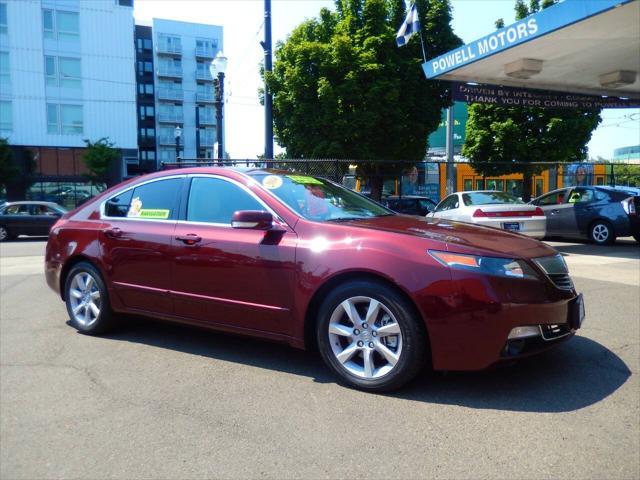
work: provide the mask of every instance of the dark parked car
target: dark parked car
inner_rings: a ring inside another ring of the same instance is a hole
[[[10,202],[0,206],[0,241],[4,241],[9,239],[13,239],[20,235],[39,236],[44,236],[48,235],[50,228],[67,210],[59,205],[49,202],[35,202],[24,201],[20,202]]]
[[[627,236],[632,236],[640,243],[640,220],[638,213],[640,206],[640,198],[631,190],[601,186],[586,186],[566,188],[553,191],[534,199],[531,203],[542,208],[547,219],[547,237],[588,238],[595,243],[603,245],[615,242],[616,237]]]
[[[64,299],[73,326],[86,334],[99,334],[111,327],[116,314],[131,313],[280,341],[299,348],[317,346],[326,364],[345,383],[367,391],[396,389],[415,376],[428,356],[436,370],[475,370],[536,353],[573,336],[584,318],[582,298],[575,290],[562,257],[548,245],[517,234],[463,223],[398,215],[383,206],[328,180],[278,171],[213,168],[185,168],[138,177],[107,191],[58,221],[51,231],[46,251],[45,272],[48,285]]]
[[[392,210],[399,213],[410,215],[425,216],[434,210],[437,204],[432,200],[430,198],[421,196],[408,195],[403,197],[395,196],[390,196],[382,200],[383,204]]]

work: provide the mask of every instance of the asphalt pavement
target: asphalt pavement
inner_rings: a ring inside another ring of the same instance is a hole
[[[388,395],[366,394],[337,385],[317,356],[272,343],[144,320],[132,320],[108,337],[88,337],[71,329],[63,303],[46,285],[42,274],[44,241],[20,241],[0,244],[0,479],[69,478],[451,478],[640,478],[640,386],[638,379],[640,349],[640,247],[626,239],[611,247],[556,242],[551,244],[564,254],[577,287],[585,296],[587,319],[578,336],[553,351],[510,367],[475,373],[424,373],[404,390]]]

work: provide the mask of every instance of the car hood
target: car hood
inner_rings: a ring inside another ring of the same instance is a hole
[[[532,258],[557,254],[556,250],[537,240],[518,234],[499,229],[443,219],[419,217],[404,215],[392,215],[350,221],[342,223],[352,226],[408,235],[446,243],[448,250],[460,253],[479,253],[497,256],[514,255],[525,258]]]

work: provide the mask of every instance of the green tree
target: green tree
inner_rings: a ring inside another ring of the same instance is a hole
[[[106,182],[108,172],[112,162],[117,161],[120,156],[119,151],[114,148],[114,143],[110,142],[108,137],[104,137],[92,143],[88,138],[84,140],[86,147],[86,151],[84,155],[84,160],[89,172],[87,176],[93,184]]]
[[[601,121],[600,109],[548,109],[524,107],[503,107],[481,104],[474,104],[469,107],[469,117],[467,122],[465,143],[461,153],[469,159],[475,170],[485,176],[523,173],[523,199],[528,200],[531,196],[533,175],[539,174],[545,167],[531,162],[568,162],[581,161],[587,158],[587,145],[593,131]],[[517,0],[515,6],[516,18],[520,19],[554,4],[555,0],[531,0],[528,7],[522,0]],[[504,26],[499,19],[495,26]]]
[[[19,171],[17,167],[15,166],[14,161],[13,153],[6,138],[0,138],[0,186],[4,186],[6,188],[11,181],[18,175]]]
[[[426,81],[421,68],[422,58],[420,39],[416,34],[406,47],[397,48],[394,38],[406,15],[405,0],[337,0],[335,13],[323,8],[318,18],[305,21],[294,30],[285,42],[277,44],[273,71],[265,76],[273,97],[274,127],[278,143],[285,147],[290,158],[329,158],[358,160],[360,174],[371,176],[372,195],[380,197],[383,175],[396,174],[404,165],[399,160],[418,160],[425,156],[427,135],[436,129],[440,121],[440,111],[451,103],[446,84],[435,81]],[[416,0],[421,22],[426,56],[431,58],[458,46],[461,42],[451,29],[451,8],[449,0]],[[393,162],[383,164],[363,163],[362,160],[388,160]]]
[[[612,167],[614,175],[615,183],[617,185],[640,187],[640,165],[636,164],[619,164]]]

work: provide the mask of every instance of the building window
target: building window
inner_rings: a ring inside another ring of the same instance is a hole
[[[145,38],[138,38],[137,41],[137,50],[140,54],[141,53],[146,50],[147,51],[151,51],[152,49],[152,44],[151,39]]]
[[[155,129],[153,128],[140,128],[140,135],[142,138],[146,138],[151,139],[155,138]]]
[[[148,95],[153,95],[154,91],[154,86],[153,84],[145,83],[139,83],[138,86],[138,93],[141,95],[147,94]]]
[[[69,105],[47,104],[47,131],[51,134],[81,134],[83,131],[83,117],[82,106],[78,105]]]
[[[133,0],[116,0],[116,2],[119,6],[128,7],[133,7]]]
[[[9,101],[0,101],[0,131],[12,131],[12,103]]]
[[[76,58],[69,58],[49,56],[45,56],[45,68],[46,84],[49,86],[57,86],[67,88],[79,89],[81,86],[81,72],[80,59]]]
[[[141,75],[148,72],[153,72],[153,66],[152,62],[144,61],[146,62],[140,61],[138,61],[138,74]]]
[[[139,107],[139,115],[141,120],[143,120],[147,118],[153,118],[154,116],[154,107],[152,106],[144,106],[144,105]]]
[[[0,52],[0,90],[4,89],[8,89],[10,86],[9,59],[9,52]]]
[[[156,157],[155,150],[140,150],[140,160],[155,161]]]
[[[56,11],[48,9],[43,9],[43,29],[45,38],[54,39],[65,41],[77,41],[79,38],[79,14],[75,12]]]
[[[0,3],[0,34],[6,34],[8,31],[7,8],[7,5],[4,3]]]

